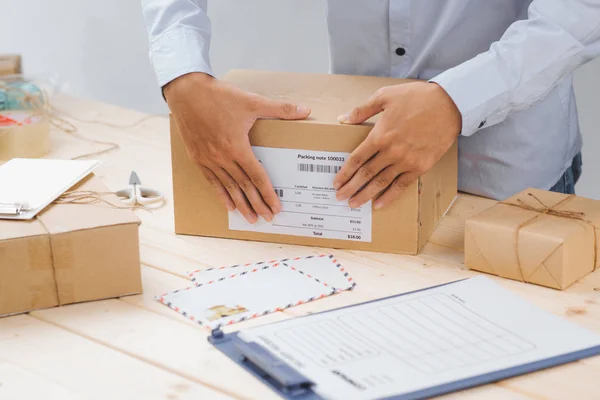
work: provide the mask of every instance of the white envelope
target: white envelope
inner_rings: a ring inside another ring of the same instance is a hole
[[[257,317],[332,295],[339,292],[352,289],[357,285],[341,265],[331,254],[290,259],[266,261],[257,263],[209,269],[202,271],[193,271],[188,274],[196,285],[156,297],[157,300],[192,320],[211,329]]]

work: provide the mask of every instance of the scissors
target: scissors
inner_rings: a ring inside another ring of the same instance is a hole
[[[136,171],[132,171],[130,176],[129,187],[118,191],[115,193],[127,205],[146,205],[164,201],[164,197],[162,193],[156,190],[142,186]]]

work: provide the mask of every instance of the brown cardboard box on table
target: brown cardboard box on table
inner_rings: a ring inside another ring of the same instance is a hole
[[[142,291],[141,282],[138,233],[139,221],[135,214],[127,209],[118,209],[103,203],[89,204],[51,204],[34,219],[26,221],[0,220],[0,316],[9,315],[74,303],[110,298],[139,293]],[[102,193],[110,191],[92,174],[72,190],[89,190]],[[120,204],[115,195],[102,197],[116,206]]]
[[[0,76],[15,75],[22,73],[21,64],[21,57],[18,55],[0,55]]]
[[[597,253],[600,245],[600,235],[598,231],[600,224],[600,201],[535,189],[528,189],[502,202],[497,204],[466,221],[465,238],[465,265],[471,269],[513,279],[558,289],[566,288],[597,268],[599,262]]]
[[[320,161],[297,160],[315,152],[337,152],[350,153],[366,138],[378,116],[361,125],[353,126],[340,124],[336,118],[366,101],[378,88],[409,82],[401,79],[359,76],[249,71],[239,70],[228,73],[223,80],[251,92],[277,99],[311,107],[311,117],[302,121],[286,121],[274,119],[259,119],[250,130],[251,145],[273,149],[293,149],[289,158],[286,153],[274,153],[277,160],[261,158],[261,162],[293,163],[293,168],[298,167],[298,173],[316,172],[311,175],[320,180],[328,173],[328,187],[298,184],[295,170],[286,180],[285,188],[279,187],[272,177],[282,171],[266,170],[282,199],[284,212],[276,217],[274,224],[284,225],[293,219],[295,233],[287,234],[249,231],[230,228],[229,221],[232,217],[218,200],[198,167],[191,161],[181,140],[173,118],[171,124],[171,137],[176,233],[183,234],[325,247],[407,254],[416,254],[422,249],[432,232],[457,195],[457,149],[454,145],[435,167],[408,188],[400,199],[388,208],[375,211],[369,206],[372,224],[365,216],[365,225],[358,228],[345,216],[319,215],[332,212],[343,213],[339,205],[324,206],[312,203],[324,198],[335,200],[335,191],[331,188],[338,166],[315,165]],[[371,230],[370,240],[363,240],[369,235],[353,234],[356,229]],[[286,203],[287,194],[294,197]],[[301,202],[307,195],[310,201]]]

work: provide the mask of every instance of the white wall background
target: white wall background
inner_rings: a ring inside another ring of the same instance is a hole
[[[141,13],[139,0],[0,0],[0,53],[17,52],[23,54],[25,72],[33,76],[45,77],[54,76],[59,78],[61,90],[77,95],[88,97],[151,113],[165,113],[167,109],[158,90],[147,55],[147,37]],[[214,0],[209,2],[209,13],[212,19],[214,36],[211,48],[212,65],[216,74],[220,75],[232,68],[245,68],[316,72],[328,72],[326,29],[322,0]],[[584,173],[577,187],[578,194],[600,199],[600,160],[595,156],[600,150],[600,59],[580,68],[576,76],[576,89],[584,141]]]

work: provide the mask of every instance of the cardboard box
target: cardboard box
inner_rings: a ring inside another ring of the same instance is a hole
[[[21,57],[18,55],[0,55],[0,76],[15,75],[22,73],[22,68]]]
[[[296,233],[288,234],[244,231],[239,228],[241,218],[228,213],[224,206],[220,204],[200,170],[189,158],[178,133],[176,123],[171,119],[171,137],[176,233],[183,234],[335,248],[406,254],[415,254],[420,251],[457,195],[457,149],[454,145],[435,167],[408,188],[400,199],[387,209],[361,211],[366,224],[360,227],[366,233],[353,236],[351,231],[359,228],[349,226],[344,217],[311,215],[319,205],[291,201],[284,204],[284,211],[287,206],[313,207],[295,216],[317,219],[316,223],[294,220],[292,225],[307,225],[303,228],[294,228]],[[378,116],[361,125],[351,126],[338,123],[337,117],[366,101],[379,88],[408,82],[407,80],[360,76],[248,71],[231,71],[222,79],[251,92],[311,107],[312,113],[309,119],[302,121],[287,121],[272,119],[257,120],[250,132],[251,145],[268,149],[274,157],[264,156],[260,162],[296,163],[296,159],[321,152],[337,152],[350,153],[367,137]],[[320,196],[331,199],[335,194],[334,190],[310,191],[319,186],[294,183],[297,177],[293,170],[286,185],[276,189],[282,195],[281,189],[288,195],[305,194],[313,201]],[[336,167],[305,164],[309,171],[334,172]],[[290,214],[282,213],[274,220],[280,230],[286,224],[277,221],[290,221]],[[275,176],[288,168],[287,164],[267,171],[272,181]],[[345,226],[340,231],[319,229],[332,226],[332,219]],[[331,172],[327,178],[332,186],[335,174]],[[323,174],[315,173],[315,179],[323,180]],[[332,238],[333,233],[347,236]],[[230,230],[230,222],[239,225]],[[273,149],[292,149],[287,152]]]
[[[597,230],[600,225],[600,201],[574,196],[534,189],[528,189],[502,202],[497,204],[466,221],[465,240],[465,264],[470,269],[562,290],[596,269],[599,263],[597,252],[600,247],[600,235]]]
[[[140,266],[138,230],[139,220],[133,212],[127,209],[117,209],[103,203],[90,204],[52,204],[31,221],[0,220],[0,316],[8,315],[68,304],[123,296],[142,292]],[[110,191],[93,174],[73,189],[97,191],[101,193]],[[102,197],[117,206],[121,202],[114,196]]]

